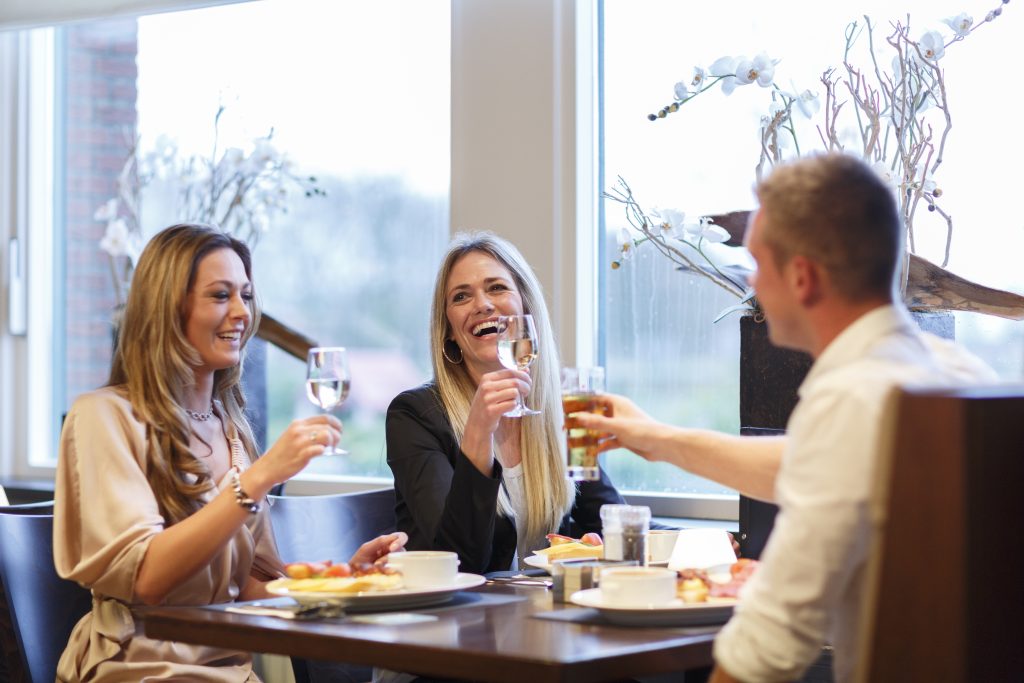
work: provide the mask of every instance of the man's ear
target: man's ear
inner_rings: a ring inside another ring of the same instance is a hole
[[[802,255],[793,255],[787,265],[787,280],[791,290],[799,303],[805,306],[812,306],[819,301],[823,293],[822,289],[824,273],[818,264]]]

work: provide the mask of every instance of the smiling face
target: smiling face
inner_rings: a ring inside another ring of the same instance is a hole
[[[202,363],[195,371],[210,373],[237,365],[240,361],[241,339],[251,320],[252,287],[241,259],[232,249],[222,248],[208,254],[198,263],[195,280],[186,298],[185,330],[187,340],[197,351]]]
[[[472,251],[459,258],[452,267],[445,288],[445,309],[449,328],[448,337],[454,340],[462,350],[469,375],[477,382],[484,373],[503,368],[497,358],[497,317],[504,315],[516,315],[524,313],[520,294],[510,271],[486,252]]]

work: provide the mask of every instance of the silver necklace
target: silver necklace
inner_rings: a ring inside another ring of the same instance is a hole
[[[213,405],[211,402],[210,408],[205,412],[198,412],[185,407],[185,411],[191,419],[202,422],[210,420],[213,416]]]

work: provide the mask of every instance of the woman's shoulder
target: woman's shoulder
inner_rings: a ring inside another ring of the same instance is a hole
[[[419,413],[432,409],[440,409],[441,405],[440,397],[435,382],[432,380],[417,387],[401,392],[391,402],[388,412],[395,410],[414,410]]]
[[[70,414],[120,413],[130,415],[132,414],[132,406],[128,398],[125,388],[120,386],[108,386],[81,394],[73,402]]]

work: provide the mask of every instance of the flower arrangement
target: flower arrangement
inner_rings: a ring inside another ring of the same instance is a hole
[[[893,188],[904,221],[909,253],[916,253],[914,223],[921,210],[940,216],[946,227],[943,267],[948,263],[953,227],[952,217],[942,209],[943,191],[936,179],[952,124],[948,92],[940,62],[946,51],[1001,15],[1004,0],[979,23],[965,13],[943,20],[952,34],[947,36],[935,30],[925,31],[917,40],[911,37],[910,20],[893,22],[885,43],[892,59],[885,64],[872,20],[866,16],[847,25],[842,67],[825,69],[820,79],[825,95],[808,90],[787,90],[777,85],[775,70],[780,61],[762,53],[754,58],[723,56],[706,68],[695,66],[689,79],[674,84],[674,100],[647,118],[656,122],[678,113],[683,106],[715,88],[729,96],[735,89],[756,83],[768,93],[768,106],[760,121],[758,161],[754,172],[758,181],[768,168],[804,154],[801,136],[812,125],[816,150],[855,152],[871,165]],[[670,209],[645,210],[621,176],[617,185],[603,196],[623,204],[632,230],[623,227],[618,238],[619,252],[611,267],[620,268],[638,246],[648,242],[682,268],[698,272],[756,308],[742,272],[717,266],[708,247],[729,240],[730,234],[707,215],[688,222],[682,212]],[[851,56],[860,41],[866,40],[867,68],[856,67]]]
[[[125,302],[135,264],[148,237],[142,222],[143,191],[160,181],[169,184],[176,194],[175,214],[169,220],[201,222],[219,226],[221,230],[245,242],[253,249],[277,213],[287,212],[287,200],[291,190],[299,190],[307,197],[325,195],[314,176],[303,177],[293,171],[292,163],[273,145],[273,129],[264,137],[256,138],[248,151],[233,147],[222,150],[218,147],[219,122],[225,110],[221,105],[214,118],[214,141],[210,156],[180,154],[175,141],[160,135],[151,151],[140,152],[137,138],[132,144],[116,183],[117,193],[95,211],[94,220],[107,223],[105,233],[98,246],[108,255],[118,306]]]

